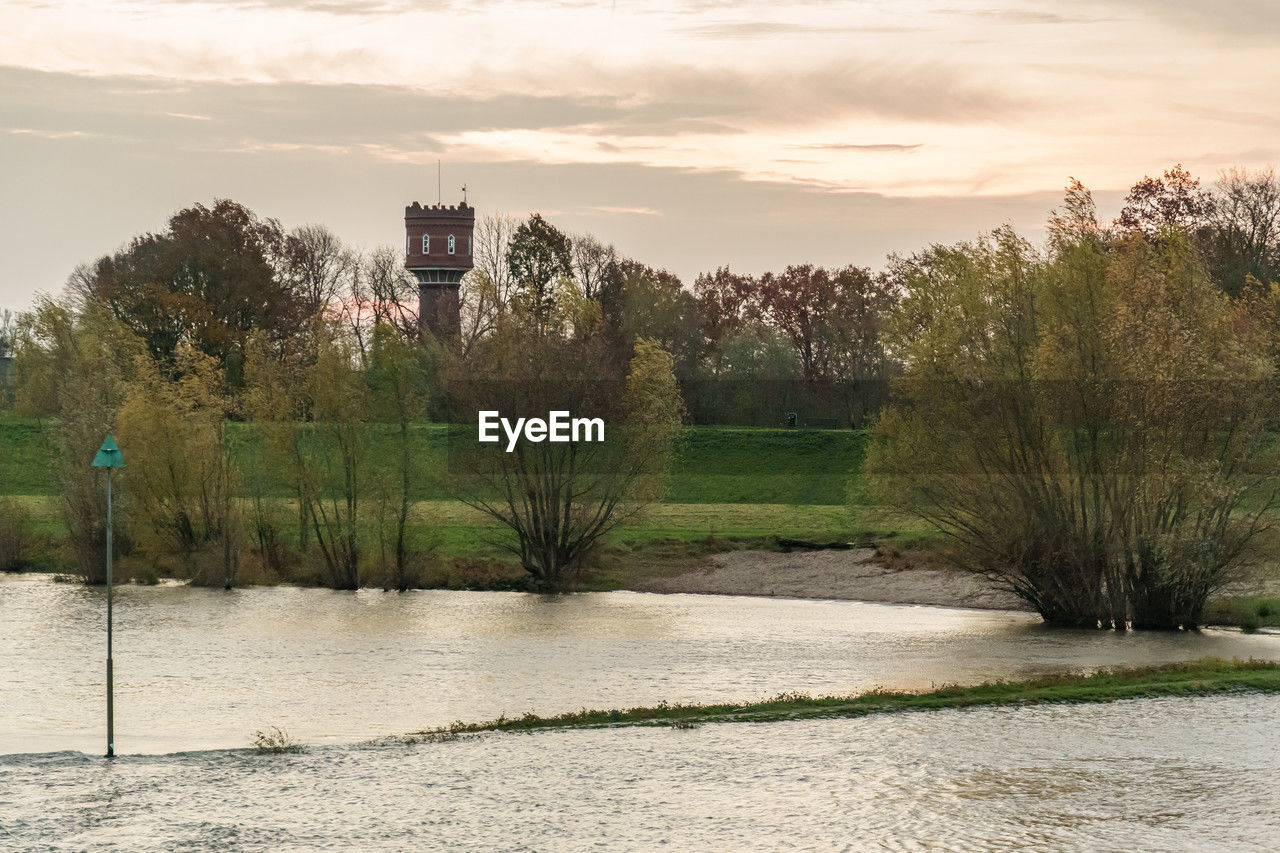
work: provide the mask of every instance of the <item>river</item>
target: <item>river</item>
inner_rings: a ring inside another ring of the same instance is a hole
[[[1280,637],[1209,631],[1193,634],[1122,634],[1047,630],[1028,614],[822,601],[621,593],[562,596],[434,591],[399,594],[271,587],[227,592],[174,585],[119,588],[116,614],[116,762],[102,762],[104,591],[32,576],[0,578],[0,848],[243,849],[396,849],[450,846],[476,849],[757,847],[949,847],[955,849],[1071,846],[1093,836],[1101,847],[1192,849],[1197,838],[1246,847],[1280,822],[1270,776],[1276,762],[1280,699],[1253,696],[1136,701],[1105,706],[938,712],[852,720],[515,735],[410,747],[371,744],[371,739],[462,719],[675,701],[754,699],[790,690],[823,693],[1020,677],[1070,667],[1166,662],[1207,656],[1280,658]],[[244,750],[252,730],[278,724],[312,748],[302,756],[259,756]]]

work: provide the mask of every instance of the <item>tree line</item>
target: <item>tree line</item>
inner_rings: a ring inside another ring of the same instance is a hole
[[[1212,190],[1176,167],[1135,184],[1115,222],[1100,222],[1087,189],[1074,181],[1039,248],[1005,227],[974,242],[891,257],[883,270],[801,264],[753,277],[721,267],[686,286],[675,275],[628,258],[590,235],[567,234],[543,218],[484,217],[477,225],[474,268],[463,281],[461,334],[447,342],[419,336],[415,285],[395,248],[357,253],[321,226],[288,230],[228,200],[180,211],[165,228],[77,270],[61,299],[43,299],[5,333],[17,355],[15,402],[27,413],[57,416],[65,520],[86,578],[101,574],[102,509],[95,482],[79,458],[109,430],[144,453],[131,465],[131,532],[120,540],[209,583],[233,583],[242,551],[282,573],[290,565],[319,565],[329,586],[412,586],[422,558],[410,534],[411,485],[422,476],[448,476],[463,499],[508,530],[507,544],[540,588],[563,586],[602,535],[659,494],[663,466],[679,423],[781,423],[790,410],[849,426],[872,424],[871,474],[881,501],[929,521],[954,541],[956,561],[1014,591],[1054,624],[1187,628],[1195,624],[1207,596],[1230,579],[1271,518],[1273,373],[1277,358],[1280,185],[1271,172],[1228,171]],[[413,426],[425,420],[466,423],[481,408],[538,416],[553,408],[606,414],[620,435],[606,447],[524,445],[516,454],[451,453],[445,472],[424,471]],[[230,464],[227,417],[252,422],[258,437],[246,466]]]
[[[904,367],[877,427],[868,463],[880,501],[923,519],[950,537],[956,561],[1015,593],[1051,624],[1082,627],[1178,629],[1198,627],[1208,597],[1239,577],[1248,558],[1274,563],[1274,543],[1261,536],[1274,524],[1279,473],[1277,368],[1280,364],[1280,286],[1276,283],[1278,188],[1271,174],[1228,173],[1216,197],[1178,168],[1137,184],[1116,223],[1100,223],[1090,192],[1077,181],[1069,185],[1064,206],[1052,215],[1047,246],[1035,247],[1007,226],[966,245],[936,246],[896,263],[901,299],[885,334]]]

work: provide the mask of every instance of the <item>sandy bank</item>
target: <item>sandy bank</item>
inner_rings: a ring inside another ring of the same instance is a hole
[[[845,551],[809,551],[785,553],[755,550],[742,550],[710,555],[711,567],[668,577],[638,578],[628,585],[636,591],[833,599],[989,609],[1025,609],[1011,594],[993,588],[979,577],[956,571],[917,568],[893,570],[875,561],[873,549],[856,549]]]

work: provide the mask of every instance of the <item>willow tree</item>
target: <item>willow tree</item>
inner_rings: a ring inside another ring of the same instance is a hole
[[[132,380],[136,356],[144,351],[142,341],[111,316],[105,306],[91,300],[79,311],[67,303],[41,299],[17,330],[15,365],[16,406],[24,415],[53,416],[55,455],[54,471],[59,487],[62,514],[82,577],[89,583],[105,583],[106,507],[100,469],[89,468],[93,449],[116,427],[116,418]],[[129,494],[119,495],[118,519],[128,520]],[[127,537],[115,538],[116,549],[127,546]]]
[[[521,438],[509,450],[506,438],[496,444],[474,444],[470,437],[450,454],[454,479],[465,502],[494,519],[508,535],[499,543],[512,551],[539,590],[562,590],[582,568],[585,556],[604,535],[641,511],[656,498],[683,412],[671,356],[656,341],[638,340],[623,378],[604,373],[603,343],[593,336],[567,337],[547,334],[536,321],[523,324],[504,322],[486,346],[482,370],[472,374],[459,393],[473,411],[493,410],[510,420],[533,417],[546,419],[552,411],[570,412],[574,418],[599,419],[605,424],[603,438],[594,430],[569,431],[567,442]]]
[[[231,402],[224,376],[215,359],[188,345],[179,346],[170,365],[163,367],[148,356],[137,357],[135,375],[118,416],[118,440],[130,463],[125,467],[123,484],[131,500],[130,524],[134,539],[154,557],[178,557],[187,576],[199,584],[219,584],[230,590],[234,583],[238,550],[234,496],[238,490],[226,441],[226,416]]]
[[[868,464],[880,498],[925,520],[950,537],[958,562],[1013,591],[1052,624],[1086,627],[1187,628],[1197,625],[1207,597],[1227,582],[1265,520],[1275,492],[1276,461],[1265,431],[1274,411],[1273,366],[1251,306],[1228,298],[1209,280],[1184,234],[1170,231],[1156,241],[1135,233],[1113,243],[1096,226],[1087,192],[1076,186],[1066,213],[1055,218],[1049,250],[1041,254],[1007,228],[971,244],[935,248],[902,264],[903,300],[890,328],[907,368],[893,386],[893,403],[878,422]]]
[[[417,344],[390,325],[379,322],[373,330],[367,367],[365,372],[374,412],[379,421],[390,428],[390,445],[370,460],[375,511],[374,515],[384,587],[403,591],[415,583],[415,565],[408,538],[408,528],[412,497],[426,471],[421,452],[414,439],[414,425],[426,420],[431,359],[438,354],[432,347],[434,340]]]
[[[366,484],[366,426],[371,413],[370,395],[358,362],[358,344],[348,329],[338,323],[319,320],[314,324],[314,358],[303,375],[303,386],[311,418],[304,426],[306,434],[300,444],[303,453],[302,492],[307,516],[326,569],[330,586],[336,589],[358,589],[361,583],[360,564],[359,508]]]

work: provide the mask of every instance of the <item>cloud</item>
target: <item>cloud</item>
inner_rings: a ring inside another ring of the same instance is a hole
[[[914,151],[922,147],[921,143],[910,144],[884,143],[857,144],[853,143],[815,143],[817,144],[793,145],[787,147],[792,149],[824,151],[856,151],[879,152],[909,152]]]
[[[1119,17],[1133,17],[1135,13],[1151,21],[1161,22],[1177,28],[1197,32],[1211,31],[1220,35],[1242,36],[1252,40],[1276,41],[1280,28],[1280,5],[1272,0],[1232,0],[1228,2],[1207,2],[1203,0],[1088,0],[1088,5],[1102,8]]]
[[[776,21],[723,21],[686,27],[681,31],[694,37],[720,39],[764,39],[785,36],[826,37],[840,37],[855,33],[904,33],[913,31],[911,27],[901,26],[837,26]]]
[[[9,127],[167,137],[179,144],[215,145],[257,143],[372,144],[413,148],[433,145],[442,133],[547,130],[570,132],[616,146],[622,138],[732,135],[779,127],[797,129],[846,117],[866,116],[957,123],[989,120],[1031,107],[1001,93],[968,86],[941,68],[912,64],[900,68],[839,65],[790,73],[765,74],[684,67],[584,72],[583,78],[596,81],[591,91],[560,91],[540,80],[530,87],[546,94],[490,94],[487,86],[469,94],[404,86],[327,84],[164,81],[153,78],[95,77],[0,66],[0,121]],[[174,125],[173,119],[183,120],[191,130]],[[624,99],[613,91],[631,91]]]
[[[653,208],[645,207],[603,206],[591,206],[588,210],[596,212],[609,214],[628,215],[656,216],[661,215],[661,211]]]

